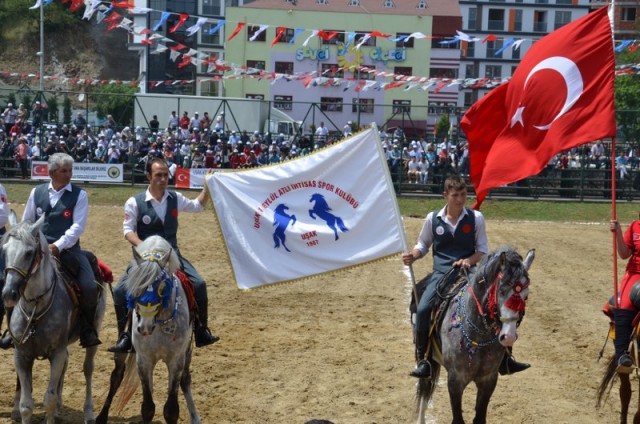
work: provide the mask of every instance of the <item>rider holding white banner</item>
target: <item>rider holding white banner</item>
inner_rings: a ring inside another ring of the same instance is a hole
[[[147,238],[153,235],[159,235],[166,239],[177,252],[182,265],[181,269],[193,283],[198,314],[195,327],[195,342],[197,347],[203,347],[217,342],[219,338],[211,333],[208,327],[208,304],[206,283],[190,262],[183,257],[178,249],[177,236],[179,212],[190,212],[195,213],[203,211],[208,198],[204,189],[196,199],[192,200],[188,199],[180,193],[167,190],[169,178],[169,167],[163,158],[151,158],[146,165],[146,176],[149,181],[149,185],[147,190],[128,199],[125,205],[125,216],[123,224],[124,237],[135,247]],[[131,350],[131,336],[127,329],[128,313],[125,283],[129,269],[126,270],[113,292],[119,337],[117,343],[108,349],[112,352],[125,353]]]
[[[430,364],[425,359],[429,341],[429,330],[432,324],[431,316],[434,305],[432,301],[436,295],[436,288],[440,280],[453,268],[471,269],[488,253],[488,242],[484,217],[481,212],[465,207],[467,196],[466,181],[460,175],[453,175],[444,182],[444,196],[447,204],[442,208],[428,214],[415,246],[410,252],[403,254],[402,258],[405,265],[410,265],[416,260],[425,257],[431,247],[433,251],[433,272],[419,301],[417,308],[415,328],[416,332],[416,354],[418,361],[416,369],[409,374],[418,378],[431,378]],[[530,365],[518,363],[506,353],[499,370],[501,374],[511,374],[526,369]]]

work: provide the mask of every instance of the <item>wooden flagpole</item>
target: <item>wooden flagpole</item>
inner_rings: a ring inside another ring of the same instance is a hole
[[[612,219],[616,220],[617,213],[616,212],[616,145],[615,136],[613,136],[611,144],[611,187],[612,209]],[[612,236],[613,256],[612,254],[613,262],[614,298],[614,309],[619,307],[618,295],[617,248],[617,231],[613,231]]]

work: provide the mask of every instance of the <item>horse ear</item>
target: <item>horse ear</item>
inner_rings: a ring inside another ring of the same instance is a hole
[[[16,214],[14,210],[12,209],[9,215],[9,222],[12,227],[17,225],[18,223],[17,215]]]
[[[500,268],[504,268],[506,266],[507,262],[506,256],[506,252],[502,252],[501,254],[500,252],[499,264],[500,262]]]
[[[524,265],[526,270],[528,271],[535,257],[535,249],[530,249],[528,252],[526,257],[524,261]]]
[[[41,228],[44,223],[45,219],[45,215],[44,214],[32,225],[31,229],[32,233],[34,236],[38,236]]]
[[[132,246],[133,257],[137,264],[140,265],[143,261],[143,259],[138,252],[136,248]]]

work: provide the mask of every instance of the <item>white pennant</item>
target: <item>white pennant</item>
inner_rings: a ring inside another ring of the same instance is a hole
[[[309,42],[313,37],[318,36],[316,35],[320,32],[317,30],[313,30],[310,36],[304,41],[303,46],[306,47]]]
[[[204,17],[200,17],[194,25],[186,29],[188,36],[191,36],[200,30],[203,25],[207,22],[208,18]]]
[[[268,25],[263,24],[261,25],[260,25],[258,30],[250,37],[249,41],[255,41],[256,38],[263,32],[268,28]]]

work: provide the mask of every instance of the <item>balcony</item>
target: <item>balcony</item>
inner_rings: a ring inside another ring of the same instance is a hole
[[[505,25],[505,21],[503,20],[489,20],[488,23],[488,30],[491,30],[504,31]]]
[[[535,22],[533,26],[533,31],[536,32],[541,32],[546,33],[547,31],[547,22]]]

